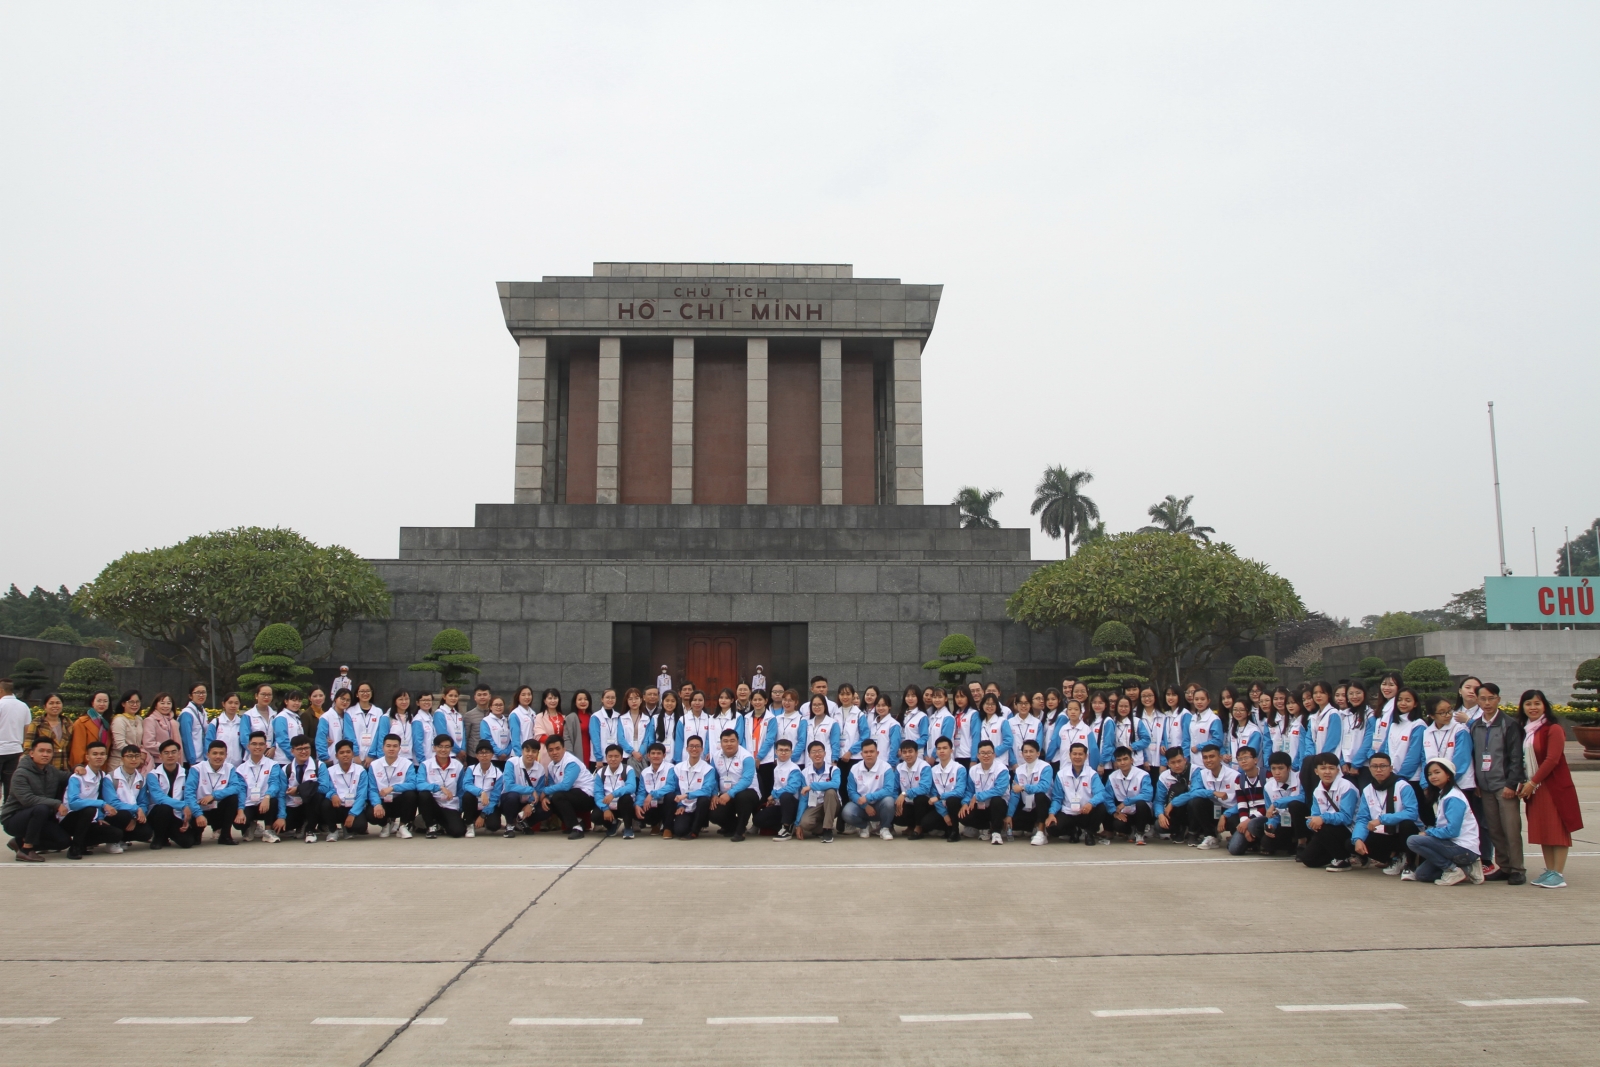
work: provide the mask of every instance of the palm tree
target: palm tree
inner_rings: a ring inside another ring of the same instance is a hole
[[[1189,506],[1194,498],[1192,494],[1180,500],[1170,493],[1164,501],[1151,506],[1147,512],[1154,524],[1140,529],[1139,533],[1168,532],[1188,535],[1206,543],[1210,543],[1210,535],[1215,533],[1214,528],[1196,525],[1196,521],[1189,513]]]
[[[982,491],[972,486],[965,486],[959,490],[952,502],[960,508],[961,516],[961,528],[999,529],[1001,523],[991,515],[992,505],[1003,496],[1003,492],[998,490]]]
[[[1071,536],[1075,530],[1087,526],[1100,517],[1097,504],[1082,493],[1081,488],[1093,480],[1093,474],[1087,471],[1068,472],[1063,466],[1051,466],[1046,469],[1035,490],[1036,495],[1029,512],[1040,516],[1040,529],[1052,538],[1064,538],[1067,557],[1071,555]]]
[[[1080,550],[1085,546],[1095,541],[1103,539],[1107,536],[1106,525],[1104,521],[1098,521],[1091,524],[1080,525],[1073,538],[1073,542]]]

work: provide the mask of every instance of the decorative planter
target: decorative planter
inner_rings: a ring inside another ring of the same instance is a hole
[[[1577,740],[1584,746],[1584,759],[1589,760],[1600,760],[1600,725],[1578,725],[1573,727]]]

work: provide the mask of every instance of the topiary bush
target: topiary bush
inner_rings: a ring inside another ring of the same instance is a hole
[[[1276,667],[1265,657],[1252,655],[1241,657],[1235,664],[1229,679],[1234,684],[1246,686],[1259,683],[1264,686],[1277,685]]]
[[[254,699],[255,689],[262,684],[271,684],[277,699],[289,695],[305,695],[313,686],[311,668],[299,664],[296,658],[303,650],[303,639],[293,626],[283,623],[273,623],[263,628],[251,646],[255,654],[252,659],[241,665],[237,683],[240,699],[247,704]]]
[[[1570,703],[1574,709],[1581,709],[1593,712],[1600,709],[1600,658],[1592,658],[1581,662],[1576,671],[1572,697]]]
[[[1402,679],[1405,685],[1415,689],[1425,697],[1450,694],[1454,688],[1452,677],[1442,661],[1429,657],[1420,657],[1409,662],[1402,672]]]
[[[480,673],[481,657],[472,654],[469,636],[462,631],[454,628],[446,628],[437,634],[431,644],[431,649],[422,662],[409,666],[410,671],[437,673],[440,677],[442,686],[462,685],[470,681],[472,676]]]
[[[98,658],[90,657],[76,660],[66,668],[59,692],[65,707],[74,710],[82,710],[88,707],[90,697],[97,690],[113,691],[115,687],[115,677],[112,667]]]
[[[981,674],[986,666],[992,665],[992,660],[978,654],[976,645],[971,638],[963,634],[952,633],[941,641],[938,651],[938,657],[923,664],[924,669],[938,671],[942,684],[962,684],[971,674]]]
[[[1356,673],[1358,678],[1365,682],[1370,683],[1378,681],[1390,668],[1381,657],[1369,656],[1359,661]]]
[[[10,675],[17,694],[24,702],[28,701],[32,693],[49,686],[49,674],[44,662],[32,657],[25,657],[15,662]]]
[[[1130,628],[1120,621],[1111,620],[1100,624],[1091,638],[1091,644],[1101,650],[1099,655],[1080,660],[1074,665],[1080,673],[1079,680],[1091,688],[1121,687],[1130,683],[1142,684],[1149,680],[1146,676],[1136,673],[1137,669],[1146,667],[1147,663],[1134,655],[1135,639]]]

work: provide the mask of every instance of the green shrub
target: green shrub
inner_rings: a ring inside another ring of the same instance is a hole
[[[1248,685],[1258,683],[1264,686],[1276,685],[1278,681],[1275,668],[1271,661],[1263,656],[1244,656],[1236,662],[1229,678],[1230,682],[1240,685]]]
[[[313,670],[297,663],[296,656],[303,652],[303,639],[294,627],[284,623],[274,623],[262,628],[252,645],[255,656],[241,665],[237,683],[240,699],[247,704],[253,700],[256,688],[262,684],[272,685],[275,698],[281,699],[287,695],[305,695],[312,687]]]
[[[75,710],[82,710],[88,707],[90,698],[95,691],[104,690],[111,693],[115,702],[115,676],[112,667],[98,658],[89,657],[76,660],[66,668],[59,692],[65,707]]]
[[[1113,620],[1102,623],[1095,631],[1090,642],[1094,647],[1109,650],[1131,651],[1134,647],[1134,637],[1130,628],[1118,621]]]
[[[45,628],[37,635],[36,639],[41,640],[66,643],[76,645],[83,645],[83,639],[73,627],[63,624],[55,624]]]
[[[1377,681],[1381,676],[1389,670],[1388,665],[1381,657],[1369,656],[1359,661],[1356,672],[1357,676],[1362,680],[1369,683]]]
[[[412,671],[437,673],[440,677],[442,685],[462,685],[470,681],[472,675],[478,675],[481,658],[471,653],[470,638],[460,629],[446,628],[438,633],[432,641],[430,652],[424,656],[423,661],[408,667]]]
[[[1423,620],[1405,612],[1383,613],[1375,626],[1375,636],[1380,639],[1407,636],[1436,631],[1443,629],[1439,624]]]
[[[1573,708],[1594,711],[1600,708],[1600,658],[1592,658],[1582,662],[1576,670],[1573,696],[1570,702]]]
[[[10,675],[17,693],[22,700],[27,701],[32,693],[49,685],[49,674],[44,662],[32,657],[23,657],[14,664]]]
[[[1453,689],[1452,677],[1442,661],[1428,657],[1421,657],[1408,662],[1402,673],[1402,679],[1405,685],[1415,689],[1425,697],[1450,693]]]
[[[1120,688],[1131,683],[1144,684],[1149,679],[1136,671],[1149,665],[1134,655],[1135,639],[1131,629],[1120,621],[1110,620],[1100,624],[1095,630],[1090,643],[1101,650],[1099,655],[1080,660],[1074,665],[1080,673],[1079,681],[1091,688]]]
[[[1305,680],[1309,682],[1315,681],[1324,677],[1325,669],[1323,661],[1319,659],[1308,663],[1303,672]]]

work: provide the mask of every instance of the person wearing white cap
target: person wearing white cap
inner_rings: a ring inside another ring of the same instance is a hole
[[[353,683],[349,676],[349,667],[345,665],[340,665],[338,674],[329,687],[328,695],[330,703],[335,695],[342,690],[351,690],[353,698]]]
[[[757,664],[755,667],[755,671],[750,680],[749,685],[752,690],[766,690],[768,687],[763,665]]]
[[[1428,790],[1435,816],[1434,824],[1421,833],[1408,838],[1406,848],[1420,858],[1416,870],[1402,873],[1402,880],[1425,881],[1444,886],[1454,885],[1467,880],[1480,885],[1484,880],[1481,859],[1478,852],[1479,828],[1471,807],[1456,781],[1455,767],[1448,758],[1429,758],[1425,768]]]
[[[656,680],[656,687],[658,691],[664,693],[670,691],[673,687],[668,665],[664,663],[660,668],[660,672]]]

